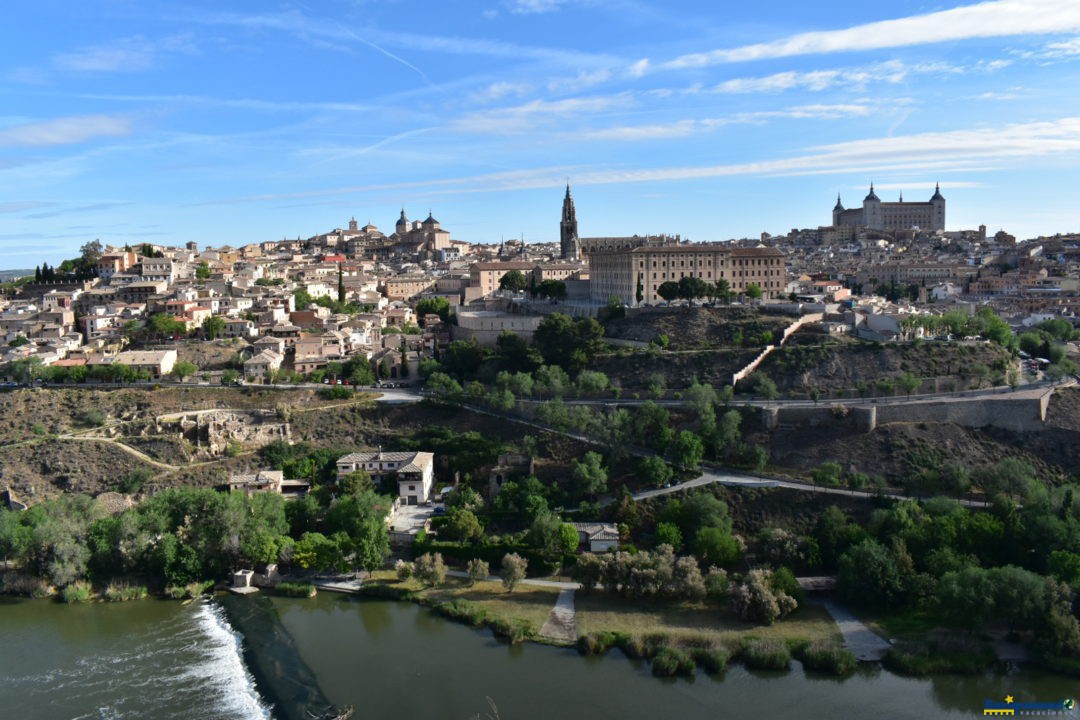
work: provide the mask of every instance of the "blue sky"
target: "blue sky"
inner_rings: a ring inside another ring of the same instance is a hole
[[[420,220],[431,210],[456,239],[483,242],[522,236],[528,241],[556,241],[563,183],[573,185],[582,236],[676,232],[693,240],[720,240],[827,224],[838,191],[848,206],[858,205],[872,179],[883,199],[927,200],[937,181],[948,199],[948,226],[1004,228],[1022,237],[1080,229],[1080,1],[1002,0],[973,4],[832,2],[708,3],[673,0],[332,0],[237,2],[134,0],[6,0],[0,39],[0,267],[22,267],[73,255],[85,241],[238,244],[313,234],[344,225],[351,216],[390,231],[401,207]]]

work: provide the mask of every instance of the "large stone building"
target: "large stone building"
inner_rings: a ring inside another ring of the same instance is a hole
[[[567,260],[581,260],[596,252],[627,249],[644,246],[657,247],[677,244],[681,241],[678,235],[656,235],[617,237],[593,237],[579,238],[575,207],[568,183],[563,201],[562,216],[560,224],[560,248],[561,258]]]
[[[832,225],[836,227],[843,226],[893,232],[902,231],[909,231],[915,228],[922,230],[936,231],[945,229],[945,198],[941,195],[939,184],[935,188],[935,192],[928,202],[905,202],[901,193],[899,202],[882,202],[875,192],[871,183],[869,194],[865,197],[861,208],[845,209],[839,196],[832,213]]]
[[[781,251],[770,247],[745,248],[716,243],[652,247],[648,246],[597,252],[589,256],[590,280],[590,299],[596,303],[603,303],[616,296],[625,305],[654,304],[662,300],[657,291],[660,285],[668,281],[678,282],[683,277],[697,277],[712,284],[725,279],[733,292],[742,293],[751,282],[761,288],[763,297],[773,298],[783,294],[787,281],[785,257]]]

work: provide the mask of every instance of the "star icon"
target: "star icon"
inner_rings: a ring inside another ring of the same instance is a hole
[[[1012,704],[1014,701],[1014,697],[1011,695],[1007,695],[1003,701],[1007,704]]]

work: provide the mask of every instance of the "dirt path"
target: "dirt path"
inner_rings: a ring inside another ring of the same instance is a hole
[[[574,596],[575,590],[570,588],[560,589],[555,605],[551,611],[547,621],[541,629],[539,635],[544,638],[567,643],[575,643],[577,639],[575,616]]]

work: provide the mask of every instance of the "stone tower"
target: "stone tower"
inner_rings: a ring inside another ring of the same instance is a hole
[[[580,260],[580,246],[575,208],[571,194],[569,184],[567,184],[565,197],[563,202],[562,217],[560,225],[560,236],[561,258],[565,260]]]
[[[935,185],[935,192],[930,201],[932,212],[932,217],[931,230],[945,230],[945,199],[940,192],[940,183]]]
[[[863,205],[863,226],[871,229],[882,230],[884,227],[881,202],[874,190],[873,182],[871,184],[869,194],[864,198]]]

